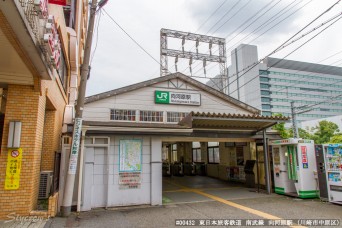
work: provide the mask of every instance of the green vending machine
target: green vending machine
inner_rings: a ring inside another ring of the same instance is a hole
[[[301,198],[317,198],[319,194],[317,178],[316,161],[314,145],[314,141],[310,140],[290,138],[290,139],[271,141],[272,151],[275,188],[275,193],[293,196]]]

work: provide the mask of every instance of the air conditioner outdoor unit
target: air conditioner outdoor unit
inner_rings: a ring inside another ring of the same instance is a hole
[[[38,199],[46,199],[49,197],[51,189],[53,178],[53,171],[42,171],[40,174],[40,181],[39,186]]]

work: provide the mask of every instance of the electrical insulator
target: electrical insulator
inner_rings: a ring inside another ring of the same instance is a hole
[[[210,40],[209,45],[210,57],[212,54],[212,40]]]
[[[206,76],[206,59],[204,59],[203,62],[204,75]]]
[[[175,69],[177,73],[178,71],[177,66],[178,60],[178,56],[176,56],[175,61]]]
[[[196,43],[196,52],[198,55],[198,51],[199,41],[197,38]]]

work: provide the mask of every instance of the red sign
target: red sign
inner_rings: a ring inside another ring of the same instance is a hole
[[[302,159],[303,168],[308,168],[308,164],[307,153],[307,147],[305,146],[301,146],[302,158]]]
[[[56,28],[55,20],[53,15],[49,15],[46,25],[46,32],[44,35],[44,40],[46,48],[47,51],[50,57],[52,63],[55,68],[58,69],[59,67],[61,51],[60,41],[58,36],[58,32]]]
[[[67,0],[49,0],[50,5],[51,4],[55,4],[65,6],[67,5]]]
[[[40,19],[44,19],[47,18],[48,14],[48,1],[46,0],[38,0],[34,1],[34,6],[37,13]]]

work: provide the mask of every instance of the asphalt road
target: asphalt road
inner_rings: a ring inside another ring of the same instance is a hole
[[[165,227],[176,227],[176,218],[183,222],[190,224],[193,219],[197,219],[197,226],[200,219],[206,221],[210,219],[214,219],[218,222],[245,219],[255,220],[266,218],[254,213],[248,212],[215,200],[205,202],[199,202],[170,204],[156,207],[138,207],[115,209],[100,209],[82,213],[79,216],[73,215],[68,218],[62,218],[58,217],[50,220],[45,224],[45,228],[70,227]],[[268,215],[272,215],[278,218],[296,221],[299,219],[323,219],[342,220],[342,206],[332,204],[321,201],[317,199],[311,200],[303,200],[274,194],[268,197],[262,197],[233,200],[229,201],[260,212],[264,212]],[[318,225],[314,227],[322,227],[322,225]],[[217,225],[222,227],[224,225]]]

